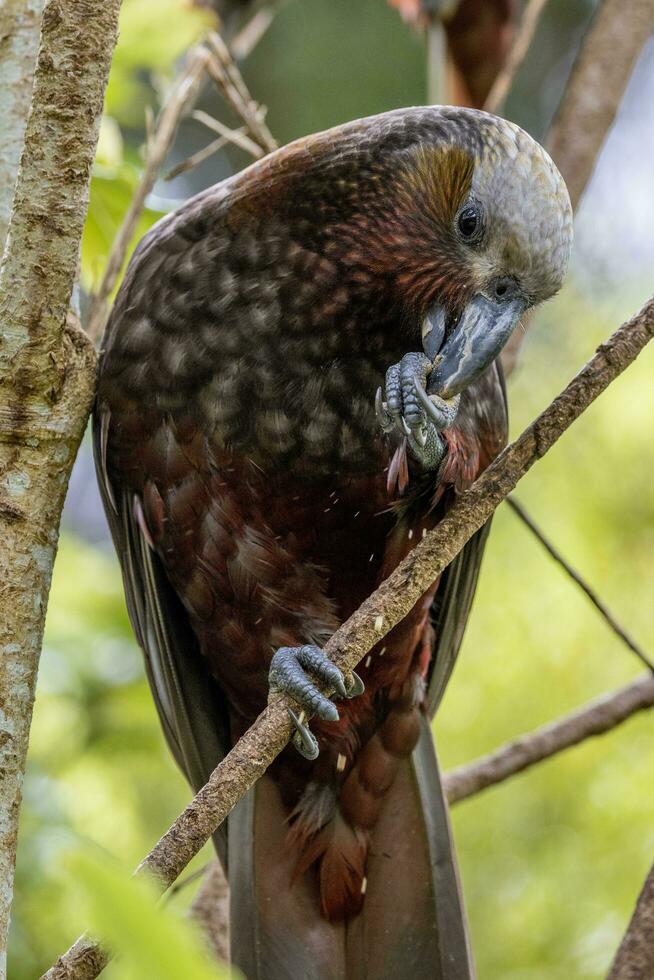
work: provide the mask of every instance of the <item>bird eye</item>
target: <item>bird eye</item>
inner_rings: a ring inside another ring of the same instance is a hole
[[[472,205],[468,205],[458,214],[457,224],[459,232],[464,239],[469,242],[477,238],[481,230],[482,221],[479,208]]]

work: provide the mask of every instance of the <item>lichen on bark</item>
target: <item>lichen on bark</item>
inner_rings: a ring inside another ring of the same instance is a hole
[[[30,97],[19,89],[18,68],[13,71],[14,126],[12,147],[24,136],[0,274],[0,648],[0,980],[6,976],[6,944],[13,885],[18,818],[37,670],[61,512],[69,477],[92,402],[95,378],[95,352],[69,312],[87,203],[89,183],[112,52],[115,44],[120,0],[45,0],[33,87],[29,69],[29,52],[36,52],[39,27],[38,0],[29,0],[21,14],[13,0],[7,7],[14,19],[0,22],[20,30],[21,38],[4,35],[0,41],[20,62]],[[2,172],[4,191],[10,194],[11,174]],[[19,111],[30,107],[26,124]]]

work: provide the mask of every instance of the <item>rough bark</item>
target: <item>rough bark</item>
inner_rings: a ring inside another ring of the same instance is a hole
[[[448,800],[452,804],[468,798],[521,772],[534,765],[590,738],[610,731],[638,712],[654,707],[654,679],[649,673],[615,692],[601,697],[568,715],[512,741],[486,756],[447,773],[443,779]]]
[[[191,908],[191,913],[198,923],[209,940],[217,958],[228,963],[230,958],[229,933],[229,886],[219,861],[213,860],[209,866]]]
[[[475,484],[461,496],[445,517],[329,640],[324,650],[343,671],[350,672],[383,636],[406,615],[444,569],[537,460],[547,453],[555,442],[624,369],[628,367],[654,335],[654,297],[637,315],[619,328],[544,412],[493,462]],[[289,740],[291,728],[286,708],[293,702],[284,697],[274,699],[214,771],[211,777],[137,869],[137,874],[149,874],[163,891],[171,885],[243,795],[259,779]],[[98,976],[98,965],[107,962],[95,943],[84,935],[44,976],[44,980],[87,979]]]
[[[629,925],[606,980],[650,980],[654,973],[654,868],[652,868],[645,882]]]
[[[0,117],[2,121],[2,153],[0,157],[0,249],[4,243],[9,222],[15,182],[31,97],[32,82],[40,32],[40,21],[44,0],[5,0],[0,13]]]
[[[574,211],[592,175],[597,158],[616,116],[623,94],[641,50],[654,29],[654,0],[632,0],[627,5],[621,0],[603,0],[584,38],[562,100],[546,140],[546,146],[567,183]],[[524,328],[529,321],[529,316],[511,337],[502,354],[502,363],[507,376],[514,369],[525,332]]]
[[[623,0],[604,0],[597,12],[577,58],[563,99],[547,138],[547,147],[566,181],[573,206],[576,207],[589,180],[607,133],[615,118],[625,89],[642,48],[654,30],[654,0],[632,0],[626,5]]]
[[[0,272],[0,582],[0,949],[5,957],[15,858],[18,816],[40,648],[61,511],[69,476],[90,408],[95,380],[95,356],[90,344],[67,314],[76,274],[81,234],[87,207],[89,181],[112,50],[116,39],[119,0],[47,0],[43,12],[40,41],[31,101],[6,244]],[[5,959],[0,962],[0,978],[6,975]],[[32,31],[38,30],[38,21],[31,19]]]

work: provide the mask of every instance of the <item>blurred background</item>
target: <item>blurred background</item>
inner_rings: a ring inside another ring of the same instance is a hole
[[[187,802],[189,791],[166,751],[124,607],[121,583],[98,498],[88,444],[84,446],[71,484],[49,609],[24,796],[10,955],[10,976],[23,980],[39,975],[86,925],[86,908],[64,854],[88,839],[114,855],[127,871],[136,865]],[[605,974],[654,855],[654,717],[646,715],[453,808],[453,819],[480,980],[597,980]],[[497,513],[459,665],[435,725],[445,768],[468,761],[636,675],[639,665],[505,506]],[[654,647],[654,502],[649,483],[653,467],[654,349],[647,350],[525,479],[516,495],[646,649]],[[598,343],[651,294],[653,261],[654,44],[642,54],[577,216],[573,271],[562,293],[540,311],[531,326],[509,385],[512,432],[516,435],[586,361]],[[255,98],[269,107],[267,122],[279,143],[350,119],[426,100],[426,41],[383,0],[295,0],[282,5],[264,36],[240,67]],[[109,249],[141,173],[146,106],[157,109],[184,52],[214,22],[212,12],[179,0],[124,0],[121,35],[111,76],[83,245],[82,284],[86,292],[99,282]],[[594,4],[590,0],[550,0],[504,113],[539,137],[552,117]],[[198,167],[154,188],[137,237],[162,213],[250,161],[230,146]],[[200,123],[188,119],[182,124],[165,171],[204,146],[211,137]],[[215,90],[206,87],[198,107],[235,125]],[[189,885],[172,899],[180,909],[191,903],[196,885]],[[208,847],[193,867],[212,858]]]

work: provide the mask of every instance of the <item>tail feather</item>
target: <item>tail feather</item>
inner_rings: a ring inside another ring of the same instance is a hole
[[[296,875],[304,873],[317,861],[321,913],[327,920],[336,922],[351,918],[360,913],[365,892],[365,873],[369,842],[366,834],[349,824],[338,810],[331,819],[314,837],[301,856],[296,866]]]
[[[232,911],[232,957],[249,980],[409,980],[424,976],[434,980],[471,980],[474,976],[447,814],[429,724],[423,717],[419,742],[411,758],[400,759],[394,781],[381,803],[378,818],[370,832],[367,861],[361,866],[361,841],[342,815],[332,810],[329,801],[322,797],[313,812],[319,822],[329,814],[326,821],[309,840],[306,852],[299,857],[307,869],[298,872],[298,849],[288,847],[288,814],[284,809],[276,786],[268,776],[261,780],[244,808],[242,803],[229,820],[229,867]],[[345,905],[358,894],[360,912],[332,922],[319,911],[323,889]],[[339,895],[334,878],[344,872],[337,862],[344,862],[348,896]],[[310,861],[309,848],[316,846],[316,854]]]

